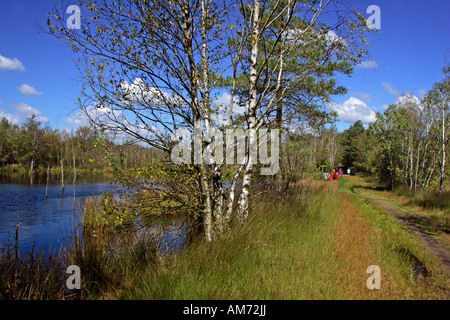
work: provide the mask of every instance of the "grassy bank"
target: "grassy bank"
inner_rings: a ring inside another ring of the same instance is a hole
[[[5,246],[0,249],[0,300],[46,300],[50,299],[55,300],[71,298],[72,294],[65,290],[65,280],[63,275],[62,260],[60,256],[49,256],[48,251],[32,252],[24,256],[19,256],[16,249],[12,246]]]
[[[450,236],[448,232],[450,229],[450,190],[444,191],[443,195],[439,196],[436,190],[429,189],[425,190],[418,190],[415,192],[404,187],[399,187],[392,191],[372,178],[368,177],[363,178],[355,177],[342,181],[342,190],[352,194],[376,197],[392,203],[405,217],[416,222],[445,247],[450,251]]]
[[[321,181],[307,181],[294,185],[285,193],[256,189],[251,202],[251,211],[247,223],[236,227],[225,237],[209,244],[204,242],[202,237],[192,242],[183,253],[170,256],[161,256],[154,237],[142,237],[133,226],[134,217],[129,204],[116,202],[111,194],[105,194],[103,198],[89,201],[85,213],[83,230],[73,239],[70,249],[55,263],[29,257],[21,260],[14,256],[14,251],[3,252],[0,261],[0,296],[5,299],[65,299],[70,298],[93,299],[349,299],[448,299],[449,282],[442,264],[412,233],[387,213],[370,202],[352,193],[351,188],[360,180],[344,177],[337,184]],[[65,288],[66,275],[60,267],[72,264],[79,266],[82,273],[82,291],[75,293]],[[381,289],[369,290],[366,285],[368,277],[367,268],[372,265],[379,266],[381,273]],[[425,272],[416,272],[418,261]],[[36,268],[42,271],[35,275]]]
[[[117,297],[127,299],[425,299],[447,299],[448,283],[441,266],[420,244],[415,238],[385,213],[356,197],[339,191],[336,185],[325,182],[310,182],[295,186],[286,194],[262,194],[253,203],[249,222],[228,237],[210,245],[202,242],[192,244],[183,255],[168,260],[159,268],[150,268],[137,279],[131,280],[132,285]],[[369,290],[365,284],[369,276],[366,271],[370,265],[378,265],[381,270],[382,281],[380,290]],[[430,272],[426,277],[415,277],[409,252],[418,257]]]
[[[51,251],[47,249],[21,254],[16,246],[7,244],[0,248],[0,299],[7,300],[51,300],[84,299],[107,299],[121,291],[128,280],[135,277],[148,267],[158,265],[159,259],[158,246],[155,239],[159,234],[141,234],[136,223],[136,213],[130,205],[132,200],[122,202],[116,199],[112,192],[107,192],[101,197],[87,199],[82,220],[82,225],[71,238],[67,247],[58,251]],[[81,272],[81,290],[69,290],[66,285],[69,276],[66,271],[69,265],[75,265],[79,267]]]
[[[357,195],[361,194],[380,197],[380,193],[390,201],[397,202],[391,198],[391,194],[369,179],[363,179],[355,177],[341,179],[340,188],[348,199],[359,208],[361,217],[368,223],[370,231],[370,241],[377,257],[377,263],[386,276],[384,280],[385,288],[395,291],[400,298],[413,299],[448,299],[450,285],[445,266],[425,245],[422,241],[398,220],[392,216],[385,210],[372,202]],[[362,190],[353,188],[362,185],[366,186]],[[403,202],[398,202],[398,209],[403,212],[401,208]],[[399,295],[403,291],[403,298]]]
[[[7,175],[25,175],[30,174],[30,166],[23,166],[15,164],[4,166],[5,167],[0,167],[0,174]],[[92,167],[90,168],[76,168],[76,174],[81,176],[85,175],[98,174],[111,174],[110,169],[106,168],[104,169]],[[47,175],[47,168],[42,166],[38,166],[34,168],[34,175]],[[49,171],[50,175],[55,176],[61,176],[61,167],[55,166],[56,167],[51,167]],[[64,176],[73,176],[73,169],[69,167],[64,169]]]
[[[446,188],[440,197],[436,189],[429,188],[424,190],[423,189],[413,190],[403,186],[396,187],[395,190],[391,190],[385,185],[380,183],[375,179],[371,177],[359,178],[361,177],[352,177],[344,181],[344,190],[351,191],[352,193],[368,195],[376,195],[377,197],[385,199],[393,203],[410,208],[440,224],[444,225],[445,227],[450,228],[450,186]]]

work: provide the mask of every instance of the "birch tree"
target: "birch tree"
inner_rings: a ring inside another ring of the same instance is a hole
[[[425,99],[433,115],[433,119],[435,120],[435,124],[431,129],[432,138],[438,143],[440,151],[439,182],[439,195],[441,196],[443,192],[446,166],[446,150],[449,141],[450,103],[450,65],[446,64],[443,69],[443,81],[434,84],[433,89],[429,91]]]
[[[314,51],[328,42],[331,28],[337,27],[335,35],[339,39],[337,29],[355,30],[355,37],[360,37],[366,25],[362,15],[348,13],[344,6],[341,11],[334,10],[342,5],[338,3],[329,11],[337,13],[338,25],[319,20],[332,1],[245,1],[227,2],[208,0],[176,0],[170,1],[130,0],[108,1],[79,0],[75,3],[81,7],[81,30],[67,28],[65,11],[69,4],[63,2],[48,16],[48,32],[66,43],[75,53],[82,78],[83,89],[79,99],[80,106],[93,123],[110,135],[127,136],[172,155],[177,149],[180,169],[192,175],[191,181],[196,181],[196,191],[192,195],[198,204],[196,214],[200,216],[206,241],[211,241],[222,234],[234,216],[242,223],[248,219],[249,201],[257,157],[258,145],[270,138],[275,145],[280,138],[273,134],[261,134],[271,123],[277,104],[314,71],[322,59],[315,59]],[[232,84],[228,130],[243,130],[247,136],[244,152],[244,160],[235,167],[230,189],[225,190],[222,181],[223,161],[217,157],[224,146],[213,138],[221,127],[216,115],[221,111],[214,101],[214,95],[220,92],[218,85],[231,70]],[[284,71],[290,56],[298,47],[308,48],[310,56],[305,58],[303,70],[288,76]],[[335,60],[345,64],[357,62],[365,51],[359,51],[354,55],[341,43],[341,50],[333,49],[327,52],[334,55]],[[233,117],[232,110],[236,88],[240,90],[239,98],[246,111],[239,117]],[[281,20],[279,35],[270,46],[265,40],[264,35]],[[290,22],[293,15],[302,15],[303,27],[301,32],[293,33]],[[183,192],[193,192],[187,187],[183,189],[174,182],[173,189]],[[278,161],[265,170],[277,171]],[[236,188],[237,180],[243,175],[242,188]],[[185,145],[180,151],[180,140],[183,136]],[[298,112],[293,108],[292,117]]]
[[[61,3],[50,16],[48,21],[49,33],[65,41],[78,56],[77,62],[83,78],[83,90],[79,100],[80,106],[92,122],[110,135],[127,136],[170,154],[174,145],[172,138],[180,128],[201,134],[200,148],[206,147],[202,144],[204,127],[208,136],[210,130],[211,100],[209,96],[211,71],[219,65],[223,44],[220,23],[225,11],[207,0],[187,1],[151,1],[147,0],[101,1],[82,0],[77,2],[82,11],[82,25],[80,30],[68,29],[65,24],[64,13],[67,3]],[[209,184],[209,173],[205,162],[194,159],[195,164],[192,172],[197,178],[200,201],[199,211],[204,225],[205,237],[209,242],[212,238],[212,216],[213,204]],[[185,164],[190,166],[193,161],[190,155]],[[211,51],[216,57],[211,58]]]
[[[362,45],[366,42],[362,35],[367,31],[363,17],[357,13],[344,10],[334,1],[254,1],[252,6],[241,1],[240,11],[244,18],[246,30],[251,31],[250,41],[244,46],[243,55],[248,60],[242,60],[240,73],[241,83],[240,99],[248,102],[248,109],[246,114],[247,128],[259,130],[264,127],[280,127],[285,124],[311,120],[325,125],[328,114],[316,101],[326,102],[330,95],[344,92],[342,87],[337,87],[333,79],[326,80],[338,71],[351,71],[351,65],[364,57],[366,52]],[[248,206],[248,189],[250,184],[253,166],[248,163],[244,171],[243,189],[239,201],[239,216],[245,221]],[[327,22],[321,19],[323,15],[327,15]],[[252,156],[248,155],[249,163]]]

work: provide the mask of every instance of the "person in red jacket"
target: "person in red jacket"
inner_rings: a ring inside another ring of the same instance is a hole
[[[337,181],[339,178],[339,177],[338,173],[334,170],[333,171],[330,178],[332,182],[333,181]]]

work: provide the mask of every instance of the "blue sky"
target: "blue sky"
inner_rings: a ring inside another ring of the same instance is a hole
[[[388,104],[395,103],[399,96],[404,93],[410,93],[420,99],[432,86],[436,82],[441,80],[444,61],[445,51],[450,49],[450,21],[448,17],[450,13],[450,1],[444,0],[389,0],[385,1],[373,0],[365,0],[357,2],[359,8],[366,8],[370,5],[378,5],[381,10],[381,28],[378,33],[369,35],[369,42],[374,46],[369,48],[370,55],[365,64],[366,68],[357,67],[354,74],[349,77],[338,77],[339,81],[348,88],[348,94],[334,100],[342,106],[337,110],[348,111],[342,118],[349,119],[345,122],[341,122],[338,126],[341,130],[350,126],[352,122],[358,118],[358,111],[351,114],[351,110],[362,110],[361,101],[374,112],[382,112]]]
[[[378,5],[381,10],[381,32],[369,36],[369,42],[374,46],[369,48],[370,55],[365,63],[355,69],[355,73],[350,76],[338,76],[339,82],[348,88],[348,95],[337,97],[331,106],[338,111],[340,118],[338,129],[343,130],[359,119],[366,123],[374,118],[374,112],[383,112],[387,105],[396,101],[402,93],[410,93],[419,98],[432,87],[433,83],[440,80],[445,51],[450,49],[450,0],[361,0],[352,2],[364,11],[370,5]],[[40,32],[36,25],[46,25],[47,13],[55,6],[56,0],[0,0],[0,117],[4,116],[15,122],[22,122],[30,113],[35,113],[39,119],[58,129],[77,129],[77,124],[72,120],[79,110],[76,103],[80,87],[78,70],[76,69],[71,51],[56,39]]]

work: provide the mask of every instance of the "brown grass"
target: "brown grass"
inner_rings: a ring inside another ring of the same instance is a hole
[[[334,244],[337,249],[336,254],[336,258],[342,262],[343,268],[339,282],[344,290],[353,292],[347,292],[351,298],[366,299],[373,296],[372,291],[367,288],[365,284],[370,275],[365,272],[370,265],[377,265],[377,259],[371,248],[370,234],[373,233],[368,224],[360,215],[360,209],[350,202],[347,195],[343,194],[339,201],[340,212],[336,217],[336,228],[334,240]]]

